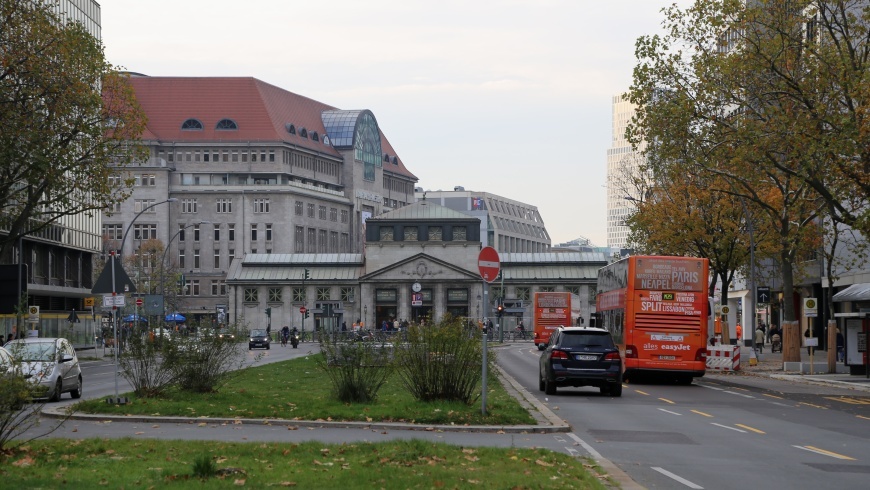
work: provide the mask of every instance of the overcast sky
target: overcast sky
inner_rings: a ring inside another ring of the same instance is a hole
[[[150,76],[249,76],[342,109],[370,109],[407,168],[420,179],[417,185],[429,190],[450,190],[459,184],[467,190],[485,191],[537,206],[555,244],[583,236],[600,246],[606,245],[606,152],[611,140],[611,97],[628,89],[634,64],[634,44],[638,36],[659,32],[662,16],[658,11],[672,0],[461,0],[334,0],[330,1],[254,0],[246,2],[218,0],[101,0],[103,40],[109,62]]]

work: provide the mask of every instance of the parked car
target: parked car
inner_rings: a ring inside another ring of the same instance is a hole
[[[12,372],[14,367],[14,361],[10,353],[4,347],[0,347],[0,376],[3,376],[7,374]]]
[[[69,392],[73,398],[80,398],[82,394],[83,383],[81,369],[74,349],[68,340],[63,338],[27,338],[14,340],[4,347],[20,365],[21,373],[31,382],[38,385],[34,398],[47,398],[51,401],[58,401],[63,393]]]
[[[551,395],[556,394],[558,387],[571,387],[594,386],[599,388],[601,393],[619,397],[622,393],[622,359],[609,331],[599,328],[568,327],[556,329],[552,334],[540,358],[539,379],[539,389]]]
[[[269,350],[270,348],[270,338],[265,329],[255,329],[250,332],[249,343],[249,350],[256,348],[263,348]]]

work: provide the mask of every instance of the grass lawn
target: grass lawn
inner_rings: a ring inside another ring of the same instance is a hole
[[[541,449],[495,448],[464,448],[419,440],[335,445],[312,442],[300,444],[278,443],[233,443],[128,439],[89,439],[72,441],[53,439],[35,441],[13,452],[0,455],[0,472],[4,488],[271,488],[297,487],[302,488],[355,489],[397,488],[604,489],[595,466],[579,462],[570,456]]]
[[[487,416],[482,415],[480,401],[474,404],[419,402],[408,393],[396,375],[392,376],[382,388],[376,401],[368,404],[342,404],[332,396],[332,386],[328,376],[315,365],[313,354],[302,358],[244,369],[216,394],[195,394],[173,391],[158,399],[139,398],[129,392],[130,403],[125,405],[107,405],[103,399],[90,400],[76,404],[76,410],[88,413],[99,413],[202,417],[222,417],[384,422],[407,422],[424,424],[499,425],[536,424],[532,416],[508,393],[494,375],[488,379]]]

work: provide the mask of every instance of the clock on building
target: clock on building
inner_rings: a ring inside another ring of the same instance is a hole
[[[412,286],[412,291],[417,293],[421,291],[422,287],[420,283],[419,282],[415,282]]]

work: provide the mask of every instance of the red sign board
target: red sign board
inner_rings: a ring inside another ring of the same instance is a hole
[[[142,306],[144,303],[143,299],[141,298],[137,298],[135,302],[136,306]]]
[[[485,247],[480,251],[478,263],[480,274],[484,281],[490,283],[496,280],[498,276],[500,268],[500,259],[497,251],[492,247]]]
[[[304,314],[307,310],[305,306],[303,306],[299,308],[300,313]]]

